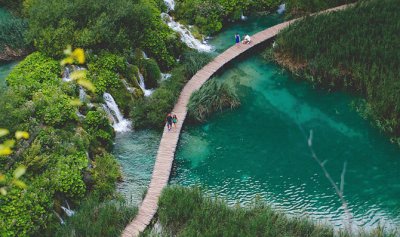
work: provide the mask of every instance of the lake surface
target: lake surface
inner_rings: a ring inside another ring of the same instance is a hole
[[[338,184],[344,163],[347,162],[344,192],[354,218],[354,224],[367,229],[380,223],[392,227],[400,224],[400,149],[395,145],[390,143],[388,138],[364,120],[351,108],[350,104],[354,97],[341,93],[330,93],[326,91],[315,89],[308,83],[296,81],[290,74],[284,72],[279,66],[266,62],[256,53],[232,64],[219,76],[215,79],[229,83],[238,91],[242,104],[239,109],[212,116],[206,124],[186,126],[183,131],[176,156],[171,183],[187,186],[198,185],[204,187],[205,192],[213,196],[223,197],[231,204],[239,203],[248,204],[258,195],[274,207],[290,215],[308,216],[341,227],[346,218],[341,203],[320,167],[312,157],[307,141],[310,131],[313,131],[313,148],[321,161],[326,160],[326,168]],[[245,27],[232,26],[209,43],[217,46],[217,51],[222,51],[232,44],[234,32],[244,33]],[[275,24],[280,21],[275,16],[270,23]],[[251,29],[260,30],[255,25],[251,21]]]
[[[309,216],[317,220],[329,222],[336,226],[342,226],[346,217],[342,210],[340,201],[317,163],[313,159],[307,143],[309,131],[313,131],[313,148],[320,160],[326,160],[326,168],[338,184],[344,163],[347,162],[344,192],[354,218],[355,224],[367,229],[380,223],[390,227],[400,224],[400,148],[390,143],[388,138],[360,117],[349,105],[355,97],[342,93],[331,93],[313,88],[310,84],[297,81],[277,65],[266,63],[255,51],[254,54],[235,62],[215,79],[229,83],[236,88],[243,104],[239,109],[212,116],[207,123],[200,125],[189,125],[184,128],[177,152],[170,183],[187,186],[201,185],[208,194],[224,198],[231,204],[239,203],[248,205],[257,195],[276,208],[290,215]],[[161,133],[148,130],[117,135],[114,153],[121,163],[125,181],[119,185],[119,190],[134,203],[138,203],[149,184]],[[252,18],[247,21],[233,24],[209,41],[215,48],[214,54],[221,52],[233,44],[235,32],[241,35],[248,33],[252,34],[282,21],[276,14],[265,17]]]

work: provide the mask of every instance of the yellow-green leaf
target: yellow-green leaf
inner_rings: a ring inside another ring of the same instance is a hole
[[[78,79],[77,83],[87,89],[93,92],[95,91],[95,87],[94,86],[89,80],[84,79],[80,78],[82,79]]]
[[[70,45],[69,44],[65,50],[64,49],[64,54],[68,56],[71,55],[72,51],[72,46]]]
[[[6,176],[4,174],[0,174],[0,182],[5,182],[6,180]]]
[[[18,180],[14,180],[13,183],[13,184],[22,189],[26,189],[27,187],[27,185],[22,181]]]
[[[24,131],[17,131],[15,134],[16,139],[23,139],[21,138],[25,139],[28,139],[29,137],[29,133]]]
[[[85,70],[78,70],[76,71],[75,71],[70,74],[70,78],[73,80],[84,79],[86,78],[87,71]]]
[[[4,147],[9,147],[10,148],[14,147],[15,143],[15,140],[9,139],[10,140],[6,140],[2,145],[6,146]]]
[[[5,196],[6,194],[7,196],[7,190],[3,187],[1,188],[0,189],[0,193]]]
[[[64,59],[60,62],[61,66],[64,66],[68,64],[72,64],[74,61],[75,60],[71,57],[68,57]]]
[[[26,171],[26,167],[24,166],[21,166],[17,167],[13,174],[15,176],[13,177],[17,179],[20,178]]]
[[[78,99],[75,99],[71,100],[70,104],[73,106],[81,106],[82,104],[82,102]]]
[[[5,145],[0,145],[0,156],[6,156],[11,154],[12,152],[11,148],[9,147],[3,146]]]
[[[9,134],[9,130],[1,128],[0,129],[0,137],[4,136]]]
[[[84,64],[85,62],[85,57],[84,50],[80,48],[75,49],[72,53],[72,57],[80,64]]]

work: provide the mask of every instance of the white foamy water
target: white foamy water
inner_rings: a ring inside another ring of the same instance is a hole
[[[286,5],[284,3],[280,5],[279,6],[277,12],[279,14],[280,14],[284,13],[286,9]]]
[[[69,66],[65,67],[65,68],[62,79],[64,82],[68,82],[72,81],[71,77],[70,76],[73,71],[85,70],[87,69],[78,66],[72,65],[73,66]]]
[[[153,92],[153,90],[148,89],[147,90],[145,85],[144,76],[139,72],[138,71],[139,81],[139,85],[140,87],[144,93],[144,94],[146,97],[151,95]]]
[[[168,9],[168,12],[175,9],[175,1],[173,0],[164,0],[164,2]]]
[[[161,16],[164,21],[171,29],[179,34],[181,38],[181,41],[185,43],[188,47],[195,49],[201,52],[209,52],[213,49],[210,45],[203,43],[199,40],[195,38],[189,30],[183,25],[178,22],[174,21],[172,17],[166,13],[161,13]]]
[[[102,104],[103,108],[113,122],[113,127],[116,132],[126,132],[131,130],[131,121],[128,120],[124,118],[112,96],[108,93],[104,93],[103,96],[104,100],[106,104]]]

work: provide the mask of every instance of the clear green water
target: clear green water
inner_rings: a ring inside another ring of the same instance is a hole
[[[344,160],[348,162],[345,187],[345,195],[349,203],[357,225],[367,228],[383,223],[391,227],[400,223],[400,149],[389,142],[387,137],[381,134],[349,107],[352,97],[343,93],[330,93],[312,88],[309,84],[296,81],[274,64],[266,64],[257,54],[235,63],[216,79],[227,81],[237,88],[243,105],[237,110],[214,115],[206,124],[185,127],[181,137],[170,183],[185,185],[202,185],[208,194],[223,197],[231,204],[238,202],[245,204],[251,202],[255,196],[260,196],[276,208],[290,214],[308,216],[340,226],[345,218],[334,191],[311,156],[307,144],[306,135],[311,128],[314,132],[314,149],[321,160],[328,160],[326,167],[334,178],[339,181]],[[119,185],[119,190],[134,202],[138,202],[149,183],[161,134],[153,131],[135,131],[117,135],[114,153],[121,163],[124,175],[124,182]],[[234,33],[253,33],[280,22],[278,16],[269,16],[262,19],[254,19],[230,26],[210,41],[218,53],[232,45]]]
[[[327,160],[326,167],[338,183],[344,162],[348,162],[344,190],[356,225],[368,228],[379,223],[392,227],[400,224],[400,149],[351,109],[349,105],[354,97],[341,93],[331,93],[313,88],[309,84],[297,81],[275,65],[265,63],[262,58],[256,54],[235,63],[228,68],[216,79],[231,83],[238,91],[243,105],[237,110],[215,115],[205,124],[194,126],[186,126],[182,134],[170,183],[188,186],[193,185],[202,185],[208,194],[225,198],[231,204],[238,202],[245,204],[251,202],[256,196],[260,196],[276,208],[289,214],[312,217],[319,220],[331,222],[336,226],[341,226],[345,217],[338,199],[321,169],[312,158],[307,143],[307,134],[312,129],[314,133],[313,146],[320,160]],[[216,40],[223,49],[227,47],[224,42],[231,42],[232,32],[241,31],[242,27],[237,30],[233,25],[227,34],[221,33]]]
[[[143,193],[146,191],[150,181],[157,151],[161,137],[161,133],[156,131],[148,130],[143,130],[139,131],[134,131],[126,133],[118,133],[115,140],[114,154],[120,162],[122,168],[123,182],[118,184],[118,191],[124,195],[133,205],[137,205],[142,198]]]
[[[5,80],[7,76],[11,71],[13,68],[17,63],[18,62],[11,62],[13,63],[1,64],[0,65],[0,88],[5,87],[6,83]]]

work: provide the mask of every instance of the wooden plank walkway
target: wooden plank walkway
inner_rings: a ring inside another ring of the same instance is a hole
[[[152,178],[146,195],[139,208],[138,214],[134,219],[125,229],[122,234],[123,237],[127,237],[138,236],[141,231],[142,233],[150,223],[158,208],[158,200],[163,189],[168,183],[173,162],[176,148],[179,138],[181,129],[187,114],[187,107],[191,94],[202,86],[212,75],[226,64],[248,50],[272,38],[277,35],[279,31],[298,19],[296,19],[279,24],[257,33],[251,37],[252,41],[250,45],[239,44],[231,47],[218,56],[199,71],[190,79],[184,87],[172,112],[178,116],[177,129],[169,131],[165,126],[157,154],[157,156],[153,171]],[[335,11],[343,9],[348,6],[344,5],[326,10],[320,13]]]

